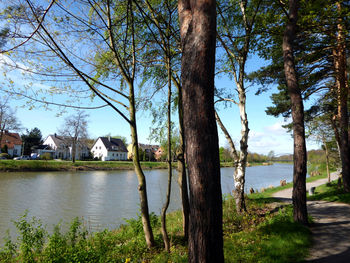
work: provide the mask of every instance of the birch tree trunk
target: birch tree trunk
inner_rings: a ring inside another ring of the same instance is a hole
[[[223,249],[222,214],[222,198],[220,178],[220,168],[218,138],[214,109],[214,80],[216,37],[216,1],[200,0],[195,1],[185,0],[178,0],[182,53],[182,78],[185,140],[187,165],[189,176],[190,191],[189,250],[189,262],[199,262],[203,263],[210,262],[224,262]]]
[[[294,144],[294,157],[293,180],[293,192],[292,196],[293,202],[293,215],[295,221],[306,225],[308,224],[306,200],[306,185],[307,159],[305,138],[304,117],[304,110],[302,97],[298,82],[297,73],[295,67],[293,48],[293,44],[295,39],[298,8],[298,0],[289,0],[289,15],[287,24],[284,33],[282,46],[283,50],[284,66],[285,76],[292,107],[293,130]]]

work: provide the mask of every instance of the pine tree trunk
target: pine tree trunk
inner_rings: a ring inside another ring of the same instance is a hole
[[[295,221],[306,225],[308,224],[306,200],[306,187],[307,159],[305,138],[304,117],[304,113],[303,102],[300,89],[298,84],[297,73],[295,67],[293,48],[293,43],[295,39],[298,8],[298,0],[289,0],[289,18],[284,32],[283,41],[283,51],[285,76],[292,107],[293,128],[294,144],[294,158],[293,181],[293,192],[292,196],[293,202],[293,215]]]
[[[214,81],[216,34],[216,1],[210,0],[199,0],[195,1],[179,0],[178,5],[182,51],[182,75],[183,99],[186,157],[189,176],[190,194],[189,257],[189,262],[199,262],[203,263],[210,262],[224,262],[223,249],[222,214],[222,197],[220,179],[220,168],[218,138],[214,112]]]
[[[140,164],[139,157],[139,152],[137,131],[136,120],[136,114],[134,94],[134,88],[132,84],[129,84],[130,86],[129,110],[130,114],[130,123],[132,146],[132,156],[135,172],[137,176],[138,180],[138,189],[140,201],[140,205],[141,215],[143,227],[145,238],[148,248],[154,247],[155,243],[152,229],[149,216],[148,200],[147,195],[146,184],[146,180]]]
[[[337,27],[338,31],[337,40],[337,45],[333,51],[333,55],[335,71],[335,75],[338,98],[338,115],[339,125],[340,153],[342,165],[342,174],[344,189],[346,192],[350,192],[350,162],[349,131],[348,102],[348,94],[349,94],[347,82],[346,71],[346,54],[345,31],[342,20],[343,19],[339,18]],[[340,2],[336,3],[339,14],[341,11],[341,6]]]

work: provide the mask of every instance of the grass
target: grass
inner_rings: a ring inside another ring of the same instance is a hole
[[[31,171],[65,171],[88,170],[133,170],[134,166],[132,161],[77,161],[73,164],[71,161],[41,160],[0,160],[0,172],[8,172]],[[143,169],[167,169],[167,162],[156,162],[142,161],[141,165]],[[232,163],[226,163],[222,162],[220,167],[232,167]],[[252,166],[262,165],[262,163],[253,163]],[[177,166],[177,162],[173,162],[173,167],[176,168]]]
[[[171,238],[171,253],[164,252],[160,229],[159,217],[151,214],[151,219],[157,246],[151,250],[148,250],[144,240],[141,219],[135,219],[127,220],[127,224],[114,231],[107,230],[95,233],[89,234],[78,220],[74,220],[71,224],[70,229],[67,233],[62,233],[59,226],[50,234],[42,227],[40,221],[28,219],[26,214],[15,223],[19,233],[17,241],[13,242],[8,238],[5,246],[0,249],[0,262],[131,262],[187,262],[187,244],[182,235],[182,222],[181,211],[168,214],[167,219],[168,230]],[[310,242],[310,233],[308,229],[292,221],[292,206],[288,206],[274,213],[272,206],[266,204],[264,199],[253,199],[247,198],[248,213],[241,215],[237,214],[235,208],[235,202],[232,196],[225,196],[223,206],[224,252],[226,262],[301,262],[306,255]]]
[[[321,200],[333,202],[339,202],[346,203],[350,204],[350,193],[345,193],[342,186],[338,187],[337,183],[338,182],[334,181],[333,182],[325,184],[320,186],[315,189],[315,194],[311,196],[308,196],[308,200]]]
[[[77,161],[73,163],[69,161],[41,160],[0,160],[0,171],[12,172],[19,171],[59,171],[82,170],[127,170],[134,169],[133,163],[130,161]],[[142,167],[145,169],[163,169],[167,168],[167,162],[141,162]],[[176,164],[174,162],[174,167]]]

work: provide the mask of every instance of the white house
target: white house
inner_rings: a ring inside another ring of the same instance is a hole
[[[1,146],[0,150],[6,147],[7,149],[7,153],[12,157],[20,156],[22,153],[22,142],[21,138],[18,133],[11,133],[6,130],[5,130],[2,136],[0,146]]]
[[[92,154],[94,158],[99,158],[103,161],[114,160],[127,160],[127,156],[128,152],[122,140],[109,137],[99,137],[95,142],[92,148],[91,149]]]
[[[66,136],[59,136],[56,134],[52,135],[49,135],[45,140],[42,145],[48,145],[53,151],[54,149],[53,158],[58,159],[67,159],[71,160],[72,154],[72,139]],[[76,154],[75,159],[77,160],[81,160],[89,156],[89,149],[85,143],[80,140],[78,140],[76,147]]]

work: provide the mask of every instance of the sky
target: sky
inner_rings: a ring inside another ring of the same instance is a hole
[[[250,132],[249,135],[248,147],[249,152],[256,152],[262,154],[268,154],[271,150],[277,155],[293,153],[293,141],[291,135],[281,126],[287,123],[283,117],[276,118],[271,116],[266,115],[265,111],[267,107],[272,105],[270,97],[272,93],[277,91],[275,87],[268,91],[258,96],[255,93],[258,87],[254,86],[248,88],[247,101],[247,112]],[[12,98],[10,102],[12,108],[16,110],[16,114],[21,123],[23,128],[22,133],[27,129],[32,129],[36,127],[40,129],[44,138],[51,134],[58,133],[58,131],[64,124],[64,119],[69,115],[74,114],[74,110],[68,110],[60,116],[60,110],[54,106],[50,106],[48,110],[38,103],[36,108],[29,110],[25,104],[26,100],[18,100],[18,98]],[[126,121],[119,116],[113,109],[106,107],[101,109],[86,111],[89,115],[88,120],[88,130],[90,138],[95,138],[109,134],[114,135],[120,135],[126,137],[128,142],[130,142],[130,129]],[[218,112],[222,120],[235,142],[239,144],[240,132],[240,123],[238,107],[234,105],[229,107],[220,106]],[[152,118],[150,112],[142,111],[138,111],[137,116],[138,135],[140,143],[158,143],[149,140],[150,130],[152,126]],[[254,56],[248,60],[247,70],[250,71],[259,68],[264,62],[256,56]],[[232,81],[227,78],[222,77],[215,80],[216,87],[221,88],[228,88],[234,85]],[[228,146],[224,135],[220,129],[218,129],[219,137],[219,144],[224,147]],[[308,141],[308,150],[318,148],[314,142]],[[19,87],[25,85],[25,79],[13,84]],[[172,118],[176,119],[176,114],[174,113]]]

